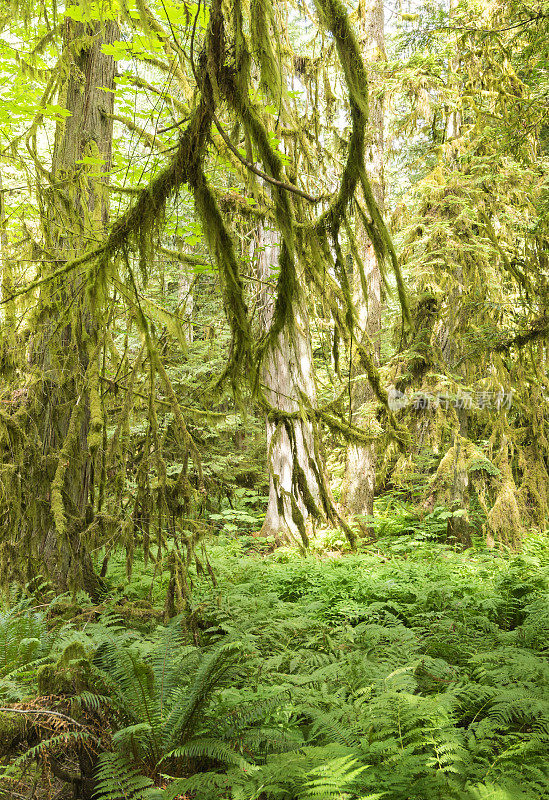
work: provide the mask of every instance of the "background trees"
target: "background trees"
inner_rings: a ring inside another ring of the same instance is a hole
[[[477,10],[467,5],[425,5],[388,21],[388,62],[384,60],[383,12],[376,2],[352,9],[319,0],[314,9],[287,4],[126,6],[69,6],[60,16],[29,10],[5,39],[3,70],[14,81],[10,124],[3,129],[2,245],[4,326],[3,547],[6,580],[43,570],[62,589],[79,586],[97,595],[110,553],[124,544],[130,566],[136,544],[172,570],[172,604],[185,604],[185,563],[207,525],[256,527],[279,541],[290,535],[306,545],[315,526],[331,524],[355,544],[356,530],[374,529],[374,485],[449,512],[448,536],[467,545],[475,534],[516,546],[528,525],[542,526],[547,515],[546,351],[545,76],[543,11],[509,3]],[[392,144],[387,201],[399,257],[382,216],[384,140]],[[388,406],[388,389],[405,394],[401,410]],[[259,436],[264,417],[270,433],[265,447]],[[342,446],[347,450],[344,484],[340,483]],[[326,444],[333,461],[326,472]]]
[[[482,30],[467,27],[467,8],[452,9],[452,26],[458,36],[459,70],[448,78],[444,111],[429,103],[420,110],[431,124],[431,142],[438,148],[434,166],[415,187],[418,214],[403,229],[404,257],[416,275],[419,295],[417,339],[411,346],[412,358],[397,379],[397,386],[413,385],[419,378],[430,393],[460,392],[465,398],[453,416],[440,410],[425,416],[420,435],[431,452],[454,442],[439,464],[433,494],[463,508],[464,493],[475,498],[487,514],[486,535],[511,544],[521,526],[518,519],[533,520],[539,512],[538,499],[548,494],[530,489],[532,478],[546,473],[546,467],[529,462],[521,447],[537,436],[517,434],[525,420],[522,394],[531,381],[522,374],[525,354],[508,348],[504,330],[539,325],[537,299],[526,313],[523,301],[530,280],[544,296],[547,277],[543,262],[526,255],[539,250],[527,234],[528,226],[536,239],[543,224],[536,208],[543,191],[545,154],[539,140],[541,121],[518,70],[519,56],[514,65],[509,51],[543,19],[523,9],[495,6],[485,10]],[[423,88],[430,79],[444,93],[442,62],[435,69],[419,67]],[[527,113],[534,114],[519,141],[508,129]],[[461,522],[458,537],[468,537]],[[514,392],[512,407],[503,400]],[[517,211],[523,222],[510,220]]]

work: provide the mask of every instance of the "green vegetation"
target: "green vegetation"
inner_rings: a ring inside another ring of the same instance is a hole
[[[197,0],[6,0],[0,6],[0,800],[549,800],[549,114],[549,0]]]
[[[192,624],[178,616],[165,625],[155,620],[144,597],[151,574],[138,559],[131,608],[107,600],[99,609],[82,596],[72,605],[58,601],[39,611],[24,601],[2,618],[0,649],[3,657],[0,693],[27,714],[16,727],[4,708],[2,753],[20,752],[4,769],[3,796],[14,797],[38,775],[70,775],[84,750],[95,763],[97,798],[292,798],[455,798],[548,798],[549,722],[547,645],[549,630],[549,549],[544,538],[529,539],[520,555],[494,554],[485,550],[459,552],[421,538],[405,551],[394,532],[382,548],[344,557],[335,553],[302,558],[288,549],[265,555],[248,552],[237,537],[229,538],[209,549],[218,584],[194,574]]]

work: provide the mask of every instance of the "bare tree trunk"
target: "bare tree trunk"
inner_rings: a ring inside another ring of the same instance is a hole
[[[459,137],[461,132],[461,114],[458,108],[450,109],[446,117],[445,132],[445,141],[448,142]],[[456,87],[459,67],[459,45],[456,36],[455,47],[455,55],[451,58],[449,63],[450,71],[448,78],[449,85]],[[460,0],[449,0],[449,22],[451,24],[459,5]]]
[[[178,283],[178,297],[179,313],[183,323],[183,327],[188,344],[193,343],[194,335],[193,318],[194,304],[193,287],[195,277],[191,270],[183,265],[180,265],[180,271]]]
[[[313,528],[315,511],[323,513],[326,507],[323,499],[327,492],[324,468],[311,422],[298,417],[290,422],[266,420],[270,486],[268,506],[261,533],[266,536],[273,536],[277,542],[297,542],[306,549]],[[305,296],[301,292],[293,303],[293,319],[279,335],[274,345],[267,354],[263,365],[262,382],[266,399],[274,408],[286,412],[300,412],[300,398],[306,398],[313,406],[316,401],[316,389],[314,379],[308,313]],[[260,225],[257,233],[258,257],[258,277],[262,281],[260,319],[262,330],[267,330],[271,324],[274,308],[274,287],[267,285],[273,278],[273,269],[278,264],[279,248],[279,234]]]
[[[38,558],[57,592],[83,587],[95,598],[102,582],[95,573],[83,534],[93,518],[93,459],[90,450],[90,413],[91,359],[97,359],[98,328],[89,299],[88,277],[70,274],[45,284],[39,299],[39,331],[32,344],[31,360],[39,367],[42,378],[35,398],[36,426],[44,459],[35,466],[34,482],[40,495],[40,515],[34,522]],[[66,18],[64,22],[64,50],[68,66],[66,78],[60,90],[60,100],[71,114],[56,127],[52,168],[53,183],[43,198],[47,212],[44,227],[47,248],[62,262],[76,256],[100,241],[108,219],[108,175],[111,163],[113,94],[114,77],[114,60],[101,51],[102,44],[113,42],[117,34],[117,24],[108,21],[103,29],[87,26]],[[61,500],[56,509],[56,489]],[[58,522],[65,518],[66,526]]]
[[[361,328],[372,342],[376,358],[379,363],[381,327],[381,272],[374,249],[360,222],[357,238],[366,281],[365,294],[358,270],[354,270],[354,299]],[[375,484],[376,458],[375,445],[350,444],[347,449],[345,473],[342,490],[342,505],[353,514],[372,515]],[[379,209],[383,213],[385,196],[384,185],[384,99],[373,92],[370,96],[370,113],[367,131],[366,168]],[[359,7],[360,29],[360,40],[365,63],[374,65],[385,60],[384,39],[384,10],[382,0],[361,0]],[[360,423],[360,409],[375,397],[366,376],[353,375],[352,410],[356,422]]]

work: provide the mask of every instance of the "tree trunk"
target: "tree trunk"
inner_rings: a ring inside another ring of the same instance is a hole
[[[458,108],[448,109],[445,127],[445,141],[449,142],[459,137],[461,132],[461,113]],[[448,85],[456,88],[456,94],[459,90],[458,80],[459,60],[459,47],[458,38],[456,35],[455,48],[455,53],[449,62],[450,71],[448,77]],[[449,0],[449,24],[451,25],[459,5],[460,0]]]
[[[9,251],[9,245],[7,231],[7,217],[5,207],[5,199],[3,189],[2,175],[0,172],[0,255],[1,283],[0,287],[3,312],[3,320],[4,332],[0,348],[0,374],[4,377],[10,378],[15,372],[15,341],[16,319],[14,302],[10,298],[13,292],[13,280],[12,263]]]
[[[190,345],[193,341],[194,337],[193,317],[194,305],[193,289],[195,277],[190,269],[180,264],[180,273],[178,283],[178,300],[179,314],[183,322],[183,327],[187,341]]]
[[[365,294],[358,270],[354,269],[354,298],[361,330],[369,337],[373,345],[375,357],[379,363],[381,327],[381,272],[374,249],[360,221],[357,238],[366,281]],[[342,504],[351,514],[372,515],[375,485],[376,455],[374,444],[365,445],[349,444],[346,455],[346,465],[341,498]],[[382,97],[371,92],[369,122],[367,130],[367,145],[365,159],[368,175],[379,209],[383,214],[385,197],[384,188],[384,103]],[[384,39],[384,12],[382,0],[362,0],[359,6],[361,48],[365,62],[372,65],[385,60]],[[354,422],[360,424],[360,409],[375,397],[366,376],[354,375],[351,404]]]
[[[36,414],[36,428],[43,457],[34,466],[34,483],[39,494],[39,516],[33,520],[39,561],[57,593],[82,587],[95,599],[102,581],[95,573],[83,534],[93,519],[93,445],[90,434],[90,394],[98,388],[98,324],[90,301],[91,281],[86,274],[70,273],[45,284],[39,297],[38,332],[32,344],[31,360],[39,369],[41,380],[37,387],[33,407]],[[47,247],[57,260],[52,269],[100,242],[108,219],[108,175],[111,163],[113,94],[114,76],[114,60],[101,52],[102,44],[115,41],[117,25],[109,21],[102,29],[78,23],[66,18],[64,22],[64,51],[68,67],[59,100],[71,114],[56,126],[52,167],[52,184],[43,197],[46,211],[44,233]]]
[[[306,419],[277,422],[268,418],[266,425],[270,486],[268,507],[261,534],[274,537],[277,542],[299,543],[303,548],[307,548],[316,513],[323,514],[325,507],[323,500],[327,492],[324,468],[311,422]],[[276,409],[291,413],[300,411],[300,398],[305,397],[313,406],[316,401],[316,389],[314,380],[308,314],[305,296],[301,293],[294,301],[292,322],[286,325],[265,357],[261,378],[266,399]],[[274,288],[266,283],[273,280],[273,269],[278,264],[279,248],[278,233],[264,228],[261,224],[257,233],[257,267],[259,280],[263,282],[260,292],[261,305],[260,321],[263,331],[269,330],[274,310]]]
[[[468,438],[468,410],[464,407],[456,410],[459,425],[459,429],[454,438],[456,453],[451,501],[451,510],[459,514],[447,520],[447,537],[449,542],[466,547],[471,546],[471,532],[467,512],[469,496],[469,477],[459,456],[461,438]],[[448,324],[442,335],[446,337],[442,344],[441,349],[444,360],[450,369],[462,374],[466,379],[466,366],[459,366],[461,359],[461,348],[458,344],[458,338],[453,335],[461,327],[463,314],[461,300],[463,280],[463,271],[460,267],[454,275],[456,286],[449,299]],[[448,144],[461,135],[461,113],[457,107],[448,111],[445,128],[445,140]],[[456,48],[454,57],[450,61],[449,85],[455,87],[459,92],[459,48],[456,36]],[[451,25],[459,4],[459,0],[450,0],[449,11],[449,20]]]

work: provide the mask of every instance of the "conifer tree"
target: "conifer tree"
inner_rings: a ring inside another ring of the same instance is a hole
[[[10,563],[10,572],[25,580],[41,573],[50,580],[57,592],[82,588],[95,598],[101,585],[92,564],[86,532],[94,518],[94,459],[100,442],[102,426],[99,383],[99,315],[88,270],[63,273],[63,265],[101,243],[108,221],[108,183],[111,158],[114,62],[101,48],[116,39],[117,27],[113,21],[105,24],[79,22],[67,16],[64,21],[58,104],[67,114],[56,124],[51,170],[41,173],[49,180],[39,193],[43,238],[40,269],[38,275],[39,294],[32,315],[33,332],[28,344],[28,358],[35,377],[21,405],[19,417],[26,430],[26,452],[17,467],[20,497],[9,508],[10,530],[3,538],[3,550]],[[5,454],[13,457],[13,449]]]
[[[546,359],[547,326],[543,311],[548,277],[541,241],[546,237],[547,216],[543,198],[544,153],[539,141],[543,126],[536,87],[528,84],[533,41],[538,49],[547,32],[546,18],[521,6],[489,4],[480,18],[468,5],[451,3],[452,25],[418,40],[426,50],[424,64],[436,55],[440,66],[417,70],[422,56],[416,52],[404,82],[413,96],[409,124],[415,129],[420,118],[429,123],[429,138],[422,155],[429,167],[410,192],[404,220],[400,210],[404,263],[414,278],[416,298],[413,328],[407,338],[405,351],[395,359],[392,374],[397,390],[420,390],[423,403],[406,407],[407,424],[417,433],[415,450],[400,457],[392,478],[398,484],[417,457],[439,464],[426,492],[427,505],[447,505],[451,510],[447,532],[453,540],[468,545],[470,533],[465,507],[471,502],[483,512],[486,542],[518,547],[526,526],[545,526],[549,480],[546,459],[542,454],[547,438],[547,405],[540,401],[541,386],[547,386]],[[439,69],[453,66],[441,97]],[[459,74],[456,59],[456,39],[459,52]]]
[[[363,270],[355,269],[353,275],[355,304],[357,311],[359,330],[371,344],[375,359],[379,364],[381,336],[382,278],[379,257],[357,212],[357,251],[354,257],[362,260]],[[376,453],[374,444],[350,443],[347,449],[344,481],[342,491],[342,504],[353,514],[372,515],[376,472]],[[378,89],[370,93],[366,143],[365,164],[378,207],[383,214],[385,201],[384,172],[384,106],[383,93]],[[359,40],[365,62],[375,74],[375,70],[385,59],[384,26],[384,8],[381,0],[361,0],[358,9]],[[366,376],[355,366],[352,371],[352,390],[351,405],[358,422],[364,417],[364,407],[375,398],[372,388]]]

